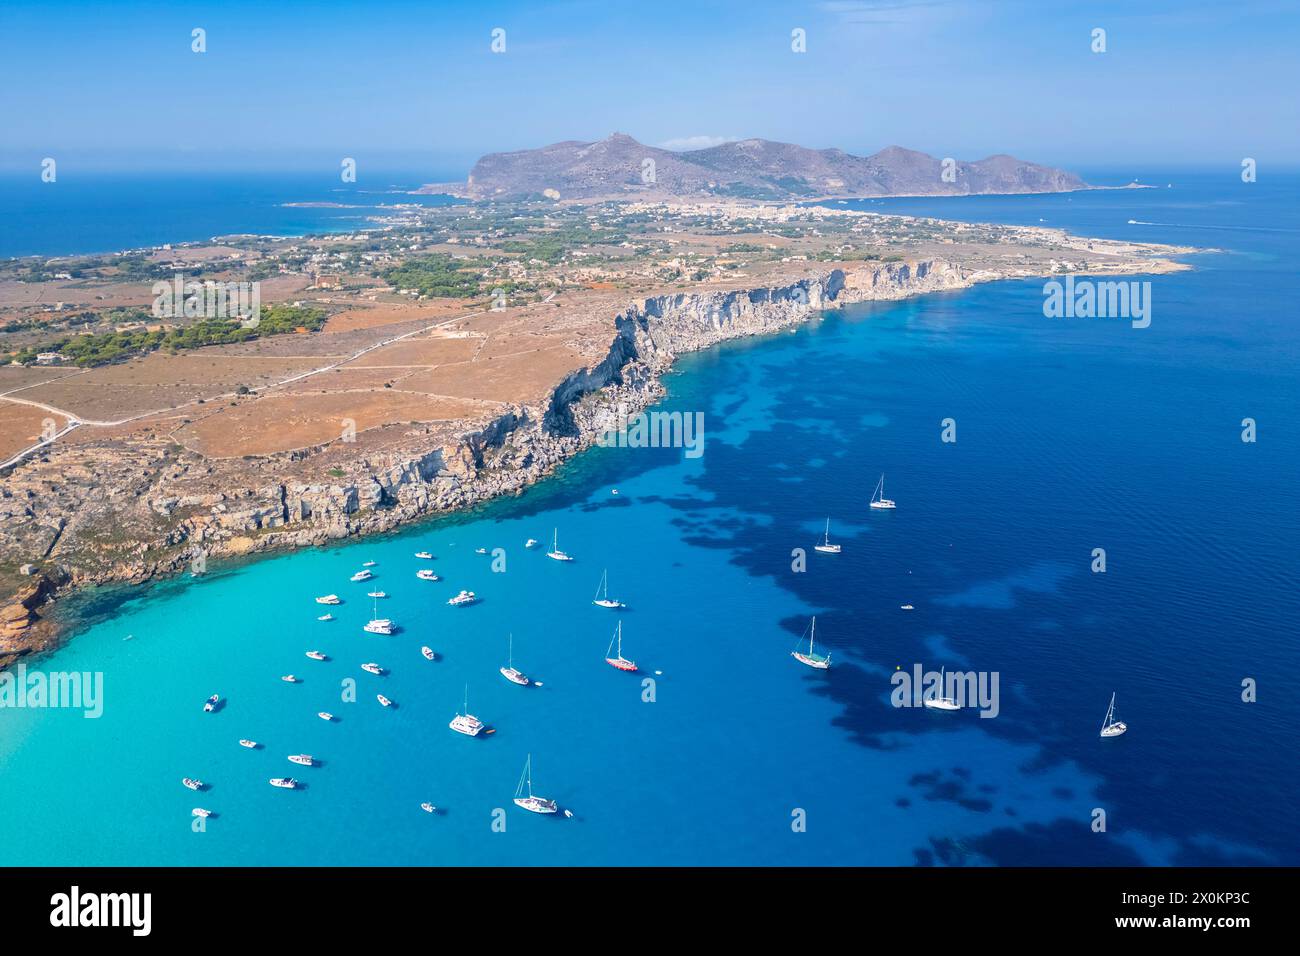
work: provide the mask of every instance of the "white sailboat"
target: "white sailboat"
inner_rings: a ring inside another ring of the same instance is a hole
[[[558,549],[558,529],[554,529],[553,544],[552,550],[546,553],[548,557],[555,560],[565,562],[573,561],[573,558],[566,553]]]
[[[544,814],[550,814],[559,811],[556,803],[552,800],[534,795],[531,788],[531,754],[529,754],[513,801],[517,806],[535,813]]]
[[[885,498],[883,490],[884,482],[884,475],[882,474],[874,492],[869,506],[874,509],[896,509],[896,504],[893,500]]]
[[[507,666],[499,669],[501,674],[508,680],[522,686],[528,686],[530,682],[529,678],[519,670],[513,667],[513,637],[511,633],[508,642],[508,662]]]
[[[829,517],[827,517],[824,539],[822,543],[815,545],[815,550],[819,552],[834,554],[840,554],[842,549],[840,544],[832,544],[829,540]]]
[[[815,616],[811,619],[809,633],[809,646],[806,654],[799,650],[802,644],[802,638],[791,654],[795,659],[808,666],[818,669],[828,669],[830,664],[830,654],[822,655],[815,652]]]
[[[464,709],[464,713],[458,712],[449,724],[450,728],[460,733],[470,736],[476,736],[483,731],[485,725],[476,717],[468,712],[467,689],[466,684]]]
[[[954,698],[942,695],[945,689],[945,668],[941,666],[941,674],[937,697],[924,699],[923,703],[926,708],[947,711],[955,711],[961,709]]]
[[[1113,692],[1112,696],[1100,733],[1100,737],[1106,738],[1119,736],[1123,734],[1127,731],[1127,725],[1123,722],[1114,719],[1115,695]]]
[[[617,600],[610,599],[608,596],[607,577],[607,569],[602,574],[602,579],[592,603],[601,607],[613,609],[617,609],[625,607],[623,603]]]

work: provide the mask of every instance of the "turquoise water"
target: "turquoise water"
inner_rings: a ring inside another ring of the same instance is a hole
[[[1127,218],[1161,223],[1133,237],[1218,246],[1189,273],[1153,277],[1153,326],[1043,319],[1041,282],[1007,282],[896,303],[852,307],[796,333],[734,343],[682,358],[664,408],[706,412],[706,454],[693,460],[671,450],[594,449],[521,497],[386,537],[229,567],[81,608],[96,621],[39,667],[104,672],[104,717],[90,721],[74,711],[0,710],[0,864],[241,864],[1115,864],[1300,862],[1290,685],[1297,670],[1297,440],[1293,425],[1300,340],[1289,298],[1295,253],[1295,181],[1253,191],[1202,179],[1169,191],[1089,195],[1077,214],[1059,196],[952,202],[948,217],[1077,220],[1076,231],[1125,236]],[[891,708],[889,675],[918,663],[1000,673],[1000,716]],[[534,789],[573,811],[573,818],[531,816],[509,803],[527,754],[533,754]],[[812,612],[835,665],[816,673],[788,656]],[[371,586],[390,592],[380,611],[404,625],[392,638],[363,634]],[[468,683],[471,709],[497,732],[474,740],[447,729]],[[615,672],[602,661],[617,619],[639,675]],[[563,566],[522,545],[555,529],[576,562]],[[544,684],[525,690],[500,678],[510,632],[517,666]],[[1129,734],[1113,741],[1096,736],[1112,691]],[[874,514],[865,505],[882,470],[898,511]],[[343,595],[336,622],[317,623],[313,595]],[[623,613],[590,605],[604,568]],[[417,581],[415,551],[428,548],[443,582]],[[812,553],[827,514],[843,555]],[[444,601],[462,587],[480,593],[481,605],[453,610]],[[309,785],[296,793],[269,788],[267,778],[291,774]],[[505,548],[506,571],[497,574],[475,548]],[[364,560],[378,561],[373,585],[347,581]],[[190,807],[216,810],[204,833],[191,831]],[[1243,416],[1260,422],[1255,445],[1238,439]],[[1090,574],[1091,550],[1107,549],[1107,574]],[[958,442],[942,444],[939,421],[957,419]],[[1240,701],[1242,678],[1258,680],[1258,703]],[[301,751],[325,761],[310,770],[284,760]],[[213,784],[202,796],[180,787],[183,775]],[[808,549],[808,571],[791,571],[794,547]],[[214,691],[229,699],[218,714],[200,711]],[[1107,833],[1090,831],[1094,807],[1107,810]],[[358,670],[371,659],[392,670],[381,679]],[[341,701],[343,679],[356,679],[357,703]],[[654,677],[654,702],[644,702],[641,678]],[[806,812],[806,833],[791,830],[795,809]]]

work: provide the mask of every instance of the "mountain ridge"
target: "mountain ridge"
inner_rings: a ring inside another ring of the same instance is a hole
[[[665,199],[729,198],[778,201],[899,196],[948,196],[1059,192],[1092,188],[1076,174],[1000,153],[973,162],[940,158],[892,144],[868,156],[857,156],[838,148],[816,149],[752,137],[693,150],[674,151],[642,144],[628,134],[617,132],[593,142],[567,140],[534,149],[486,154],[475,163],[465,183],[427,184],[419,192],[444,192],[470,199],[553,199],[592,200],[618,198]]]

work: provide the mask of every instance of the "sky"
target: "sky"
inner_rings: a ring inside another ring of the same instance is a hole
[[[0,7],[0,168],[24,170],[48,156],[93,167],[130,169],[297,169],[351,157],[375,167],[428,170],[429,179],[463,175],[482,153],[625,132],[648,144],[679,147],[758,137],[866,154],[894,144],[969,161],[999,152],[1074,169],[1239,165],[1244,156],[1272,166],[1300,166],[1300,4],[1292,0],[1065,2],[1054,0],[907,0],[546,2],[258,2],[4,2]],[[206,30],[206,53],[192,52],[193,29]],[[795,29],[804,30],[806,52],[791,49]],[[495,29],[504,30],[504,53],[491,50]],[[1105,52],[1092,51],[1097,28],[1105,30]]]

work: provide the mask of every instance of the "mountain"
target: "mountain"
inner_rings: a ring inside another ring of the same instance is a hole
[[[951,173],[945,178],[945,160],[894,145],[864,158],[836,149],[814,149],[760,139],[749,139],[696,150],[675,152],[642,144],[619,132],[597,142],[566,141],[531,150],[489,154],[476,161],[466,183],[428,185],[421,192],[442,191],[473,199],[559,198],[563,199],[728,197],[767,200],[791,200],[836,197],[924,196],[1056,192],[1090,188],[1074,173],[999,155],[973,162],[949,162]]]

